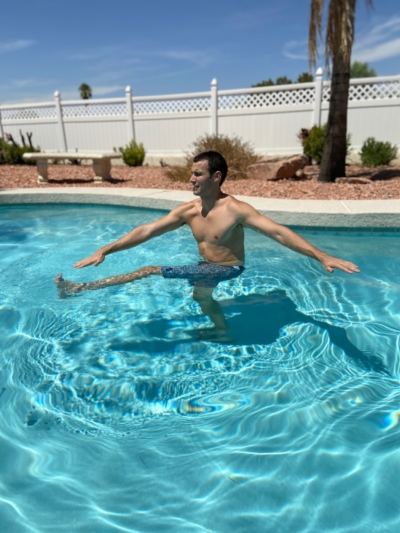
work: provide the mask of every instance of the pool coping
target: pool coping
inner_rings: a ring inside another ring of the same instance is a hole
[[[247,202],[261,212],[279,223],[295,226],[337,228],[400,228],[400,200],[292,200],[234,195],[237,199]],[[110,188],[98,187],[9,189],[0,191],[0,205],[24,204],[61,203],[98,204],[128,206],[168,210],[182,203],[194,199],[193,194],[189,191],[142,188]]]

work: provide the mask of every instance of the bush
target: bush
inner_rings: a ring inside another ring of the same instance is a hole
[[[309,130],[302,130],[303,136],[302,142],[303,146],[303,150],[304,154],[308,156],[311,161],[315,160],[319,165],[322,158],[323,148],[327,125],[326,124],[322,126],[314,126]]]
[[[373,168],[382,165],[387,165],[397,157],[397,147],[387,142],[378,141],[372,137],[368,137],[364,143],[361,149],[360,155],[362,164],[364,166]]]
[[[121,147],[117,150],[114,148],[115,152],[119,151],[122,155],[123,160],[126,165],[131,166],[142,166],[146,153],[143,144],[141,143],[138,145],[134,139],[124,148]]]
[[[327,124],[320,126],[313,126],[310,130],[303,128],[298,135],[303,147],[303,153],[308,156],[311,161],[315,161],[317,165],[320,164],[322,159],[323,149],[326,134]],[[349,133],[346,139],[347,154],[351,153],[350,152],[350,147],[351,137]]]
[[[229,179],[242,179],[246,178],[246,171],[248,166],[257,162],[260,158],[254,152],[248,143],[244,142],[238,137],[229,137],[225,135],[205,135],[200,137],[193,143],[191,152],[186,155],[184,167],[172,167],[168,169],[167,176],[176,181],[188,182],[190,178],[193,158],[200,153],[208,151],[217,151],[226,159],[228,166],[228,175]]]
[[[39,152],[41,149],[37,148],[32,149],[32,148],[28,146],[20,146],[17,144],[12,144],[5,141],[4,139],[0,138],[0,164],[20,165],[21,164],[36,164],[36,161],[30,161],[23,159],[23,154],[27,152]]]

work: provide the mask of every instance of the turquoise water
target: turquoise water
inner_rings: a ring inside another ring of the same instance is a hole
[[[88,281],[133,270],[147,264],[167,265],[197,262],[197,250],[187,227],[163,236],[134,249],[109,256],[101,266],[77,271],[70,265],[135,226],[161,216],[163,212],[120,207],[50,206],[1,207],[0,212],[0,365],[0,523],[4,532],[287,532],[400,532],[400,348],[400,243],[399,232],[382,236],[300,232],[319,247],[357,263],[363,272],[353,277],[339,272],[329,276],[318,264],[252,232],[246,232],[247,268],[240,278],[219,284],[215,291],[234,336],[228,343],[199,340],[197,330],[213,325],[191,298],[191,288],[185,280],[148,279],[60,300],[51,279],[61,270],[67,280]]]

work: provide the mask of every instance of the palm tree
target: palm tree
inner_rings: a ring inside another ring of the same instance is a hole
[[[86,83],[82,83],[78,89],[80,91],[80,95],[82,99],[90,99],[92,96],[92,91],[91,87],[87,84]]]
[[[330,60],[332,64],[331,87],[331,93],[327,128],[320,170],[319,180],[326,182],[334,181],[338,177],[345,176],[347,117],[350,71],[351,52],[354,39],[354,25],[356,0],[330,0],[328,10],[328,16],[325,43],[326,66],[330,72]],[[315,71],[316,61],[318,55],[318,41],[322,33],[322,22],[325,0],[311,0],[311,13],[309,37],[309,51],[310,63]],[[372,0],[365,0],[368,7],[372,7]]]

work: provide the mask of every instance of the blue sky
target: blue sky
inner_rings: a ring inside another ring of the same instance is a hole
[[[123,96],[125,87],[131,85],[134,95],[166,94],[209,90],[211,80],[215,77],[221,89],[248,87],[264,79],[286,75],[294,80],[301,72],[308,71],[307,46],[310,0],[204,0],[197,2],[186,0],[123,0],[87,2],[72,0],[61,2],[46,0],[7,2],[3,8],[0,37],[0,103],[51,101],[55,90],[60,90],[63,99],[79,99],[78,87],[83,81],[92,87],[94,98]],[[356,31],[353,59],[366,61],[381,75],[400,75],[400,0],[375,1],[375,10],[368,10],[363,0],[357,2]],[[325,59],[321,57],[319,64],[323,66]]]

